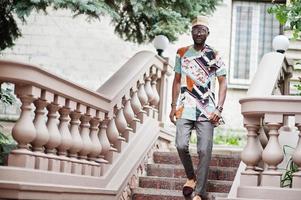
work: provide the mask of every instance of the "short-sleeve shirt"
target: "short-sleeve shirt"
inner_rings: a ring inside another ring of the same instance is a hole
[[[207,45],[203,49],[199,51],[195,50],[193,46],[185,47],[178,49],[175,64],[174,71],[181,74],[181,85],[180,96],[178,100],[177,105],[176,118],[182,118],[187,119],[195,121],[208,121],[210,115],[215,109],[215,81],[217,76],[226,76],[226,70],[225,65],[221,58],[218,56],[217,52]]]

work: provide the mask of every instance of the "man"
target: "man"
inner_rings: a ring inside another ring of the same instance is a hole
[[[172,90],[172,99],[170,116],[170,120],[176,124],[176,145],[178,153],[184,167],[187,178],[187,180],[183,188],[183,195],[187,197],[191,195],[195,189],[195,195],[193,200],[200,200],[206,196],[206,186],[208,170],[211,157],[213,141],[213,129],[222,122],[221,115],[227,91],[226,72],[225,66],[223,62],[214,50],[209,46],[205,42],[209,33],[208,22],[208,18],[204,16],[198,16],[192,23],[192,37],[194,44],[188,47],[180,48],[177,52],[175,67],[174,69],[175,73]],[[197,138],[197,148],[199,163],[195,174],[189,150],[189,142],[192,128],[196,130]],[[215,105],[215,98],[214,89],[216,77],[219,83],[218,101]],[[178,98],[180,92],[180,98]]]

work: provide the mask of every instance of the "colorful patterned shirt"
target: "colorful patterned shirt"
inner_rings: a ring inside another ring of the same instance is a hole
[[[180,48],[177,52],[174,71],[181,74],[181,85],[180,96],[178,100],[177,106],[176,117],[181,118],[187,119],[195,121],[208,121],[211,112],[215,111],[215,78],[218,76],[226,76],[226,71],[225,64],[213,49],[209,46],[205,45],[204,49],[199,51],[195,50],[193,46],[188,47]]]

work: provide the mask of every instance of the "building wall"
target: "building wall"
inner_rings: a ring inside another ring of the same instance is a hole
[[[96,20],[88,22],[83,15],[72,19],[72,14],[68,11],[57,11],[49,10],[49,14],[45,15],[41,13],[33,13],[28,19],[27,25],[19,22],[23,36],[16,41],[16,45],[11,49],[8,49],[1,53],[1,58],[20,61],[40,66],[88,88],[95,90],[103,83],[127,61],[131,57],[139,50],[148,50],[155,51],[154,47],[150,44],[146,45],[139,45],[123,41],[115,35],[113,27],[110,23],[109,18],[103,17],[100,21]],[[217,49],[227,65],[229,67],[231,28],[231,0],[224,0],[223,4],[219,5],[213,16],[210,17],[210,34],[207,43]],[[226,121],[225,127],[230,128],[242,128],[242,118],[240,114],[240,106],[238,102],[239,98],[245,95],[246,91],[242,90],[229,89],[223,115]],[[173,62],[177,48],[192,44],[191,36],[187,34],[180,37],[178,41],[170,45],[164,54],[167,57]]]
[[[221,56],[228,67],[230,66],[231,37],[231,30],[232,8],[232,0],[224,0],[210,19],[210,27],[211,31],[208,40],[208,44],[210,44],[219,51]],[[240,113],[240,108],[239,99],[246,95],[246,90],[233,88],[228,88],[226,100],[224,107],[223,116],[225,120],[225,125],[222,127],[233,129],[243,129],[243,122],[242,116]]]

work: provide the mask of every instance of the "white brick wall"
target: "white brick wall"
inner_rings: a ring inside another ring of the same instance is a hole
[[[108,18],[102,18],[101,21],[94,20],[90,23],[87,21],[85,16],[80,16],[73,19],[71,13],[67,11],[55,11],[49,10],[49,16],[42,13],[34,13],[27,19],[28,23],[20,26],[22,31],[23,37],[18,39],[15,46],[11,49],[5,50],[0,57],[25,62],[41,66],[51,71],[85,86],[92,89],[96,89],[108,78],[126,61],[140,49],[152,49],[152,46],[148,47],[131,44],[122,40],[115,35],[112,27]]]

